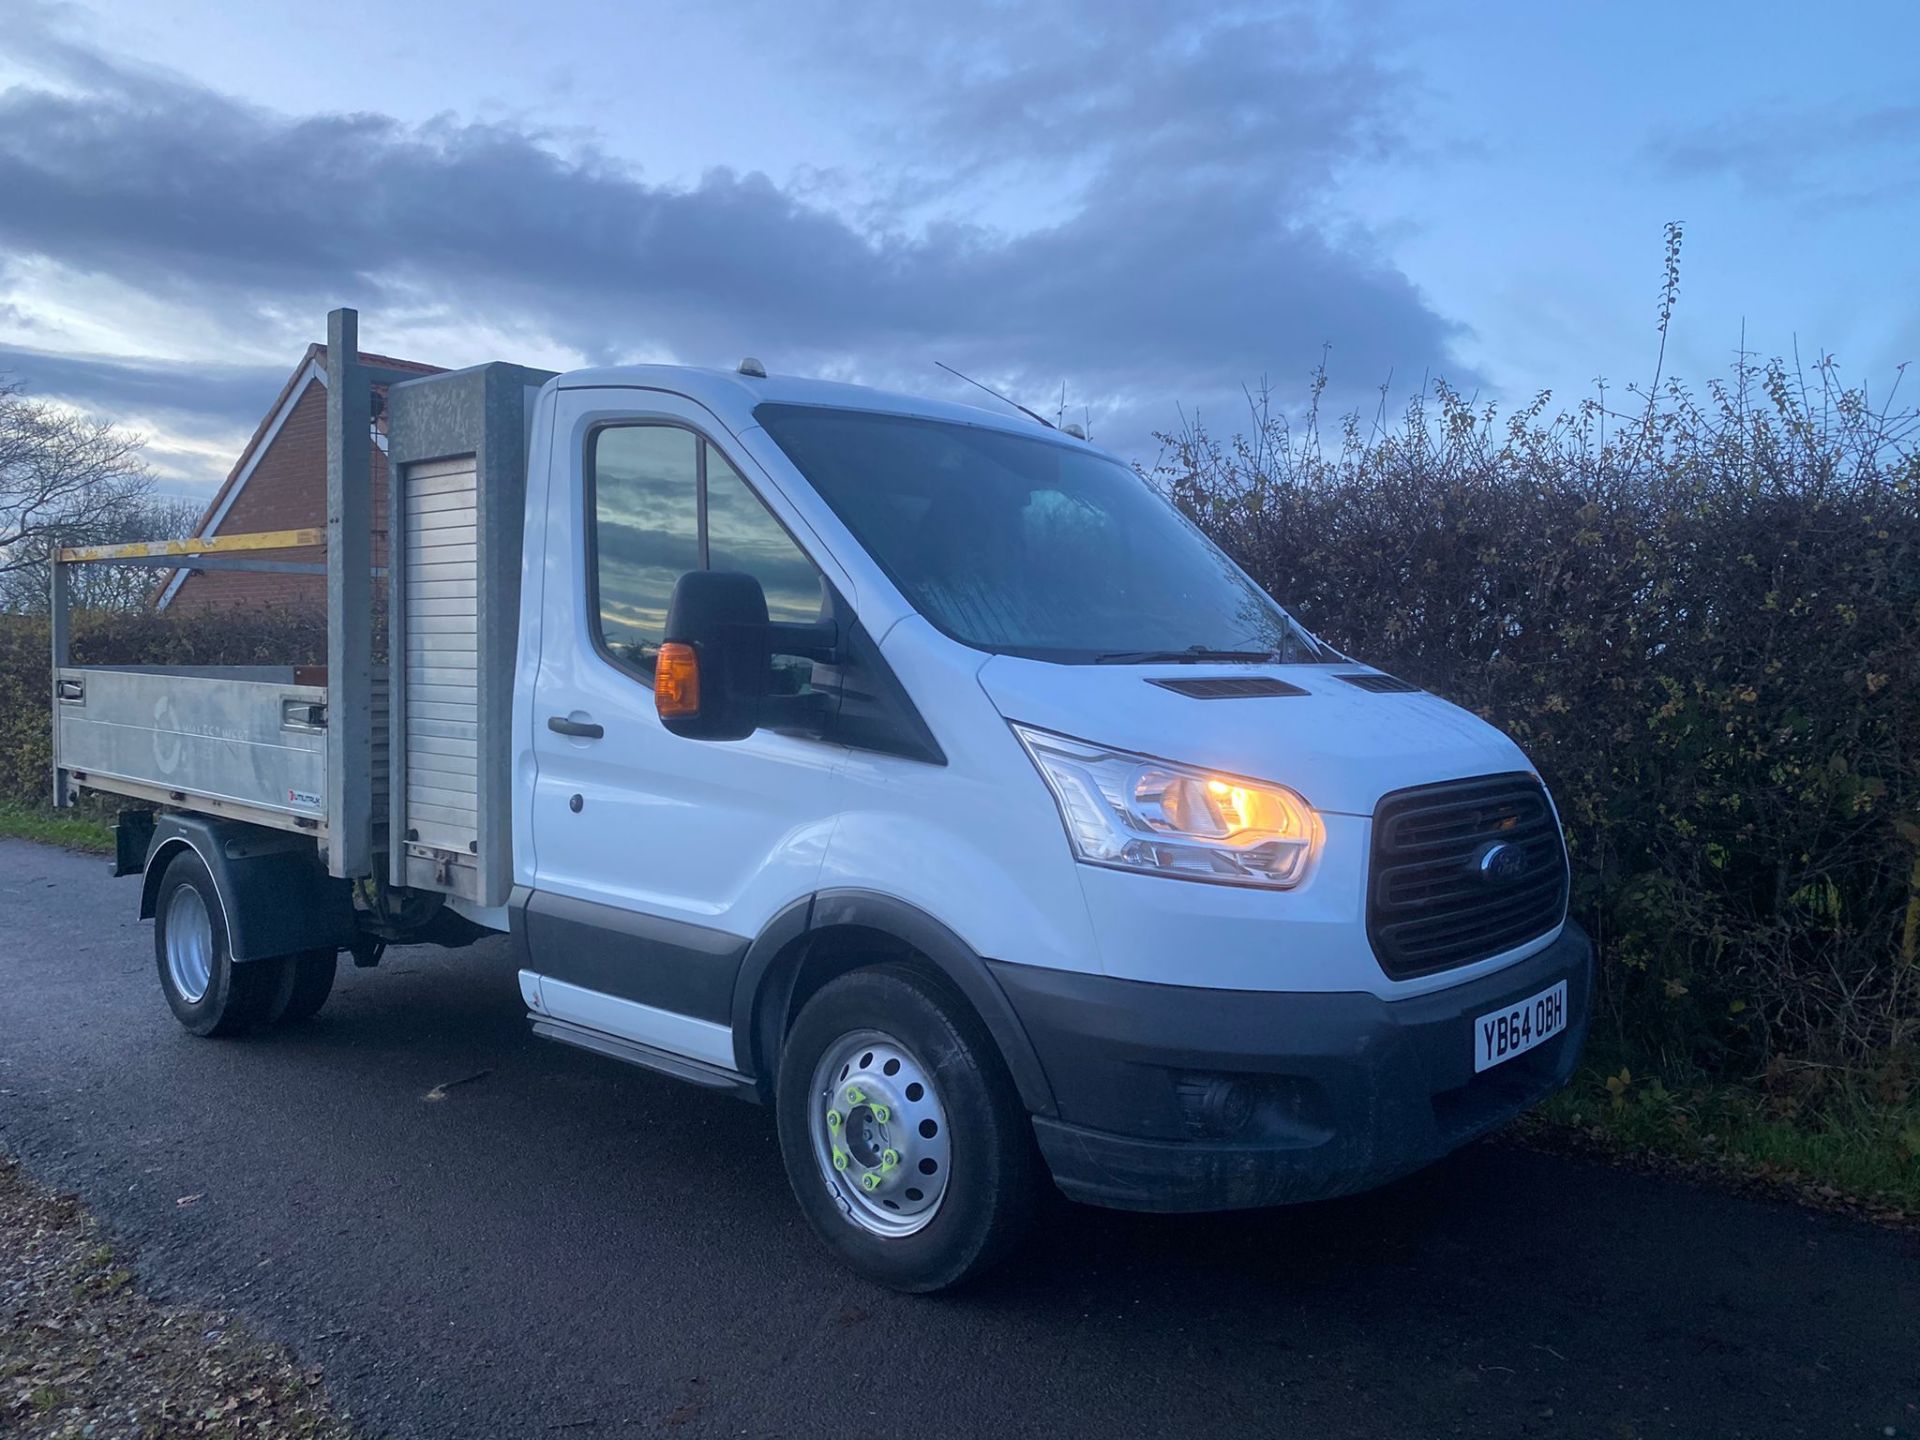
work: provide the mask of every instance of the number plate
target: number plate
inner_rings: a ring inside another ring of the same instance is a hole
[[[1564,1030],[1567,1023],[1567,983],[1563,981],[1513,1006],[1479,1016],[1474,1026],[1475,1070],[1481,1072],[1534,1048]]]

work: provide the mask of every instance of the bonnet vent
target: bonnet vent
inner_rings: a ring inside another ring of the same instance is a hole
[[[1360,672],[1341,674],[1335,677],[1360,689],[1373,693],[1419,693],[1420,687],[1392,676],[1380,673]]]
[[[1269,677],[1218,676],[1186,678],[1151,678],[1148,683],[1194,698],[1205,700],[1299,696],[1310,693],[1296,685]]]

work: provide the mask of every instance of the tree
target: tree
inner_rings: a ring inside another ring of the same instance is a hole
[[[0,609],[38,609],[46,603],[46,568],[50,549],[57,544],[89,544],[152,536],[148,525],[177,523],[178,506],[155,508],[151,502],[152,476],[141,455],[145,439],[107,421],[87,418],[63,407],[26,397],[20,382],[0,376]],[[103,584],[89,580],[90,588],[105,593],[128,588],[116,579]]]
[[[82,533],[61,531],[60,543],[112,544],[190,536],[203,510],[199,502],[177,497],[148,494],[127,505],[117,519],[97,523]],[[173,572],[151,568],[115,565],[72,566],[69,572],[69,603],[74,610],[123,613],[149,609],[158,585]],[[35,562],[0,572],[0,613],[43,613],[48,605],[50,592],[45,547]]]

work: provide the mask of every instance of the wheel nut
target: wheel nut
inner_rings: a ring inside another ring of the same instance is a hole
[[[871,1108],[876,1122],[884,1125],[890,1121],[890,1108],[885,1105],[876,1105]]]
[[[849,1086],[845,1093],[847,1102],[851,1106],[858,1106],[865,1098],[864,1094],[858,1086]]]
[[[880,1168],[882,1172],[890,1171],[899,1164],[899,1156],[896,1150],[889,1148],[882,1153]]]
[[[849,1158],[847,1152],[836,1148],[833,1154],[833,1163],[835,1170],[843,1172],[848,1168]]]
[[[864,1189],[870,1192],[877,1190],[882,1182],[879,1174],[875,1172],[869,1172],[862,1177],[861,1183]]]
[[[829,1130],[838,1130],[842,1124],[842,1117],[837,1110],[829,1110],[826,1115],[826,1123]]]

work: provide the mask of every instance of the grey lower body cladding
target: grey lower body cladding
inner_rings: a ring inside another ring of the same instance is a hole
[[[983,960],[941,927],[903,905],[859,892],[828,892],[792,907],[757,943],[707,928],[523,888],[511,904],[523,963],[545,976],[680,1015],[735,1027],[737,1070],[685,1076],[753,1092],[747,1047],[763,970],[754,959],[819,926],[855,923],[896,937],[925,957],[962,991],[986,1021],[1031,1112],[1042,1152],[1061,1190],[1076,1200],[1142,1211],[1198,1211],[1293,1203],[1365,1190],[1420,1168],[1517,1114],[1566,1082],[1589,1023],[1592,946],[1571,922],[1544,949],[1489,976],[1399,1001],[1358,993],[1250,992],[1161,985]],[[1476,1074],[1472,1038],[1475,1021],[1565,981],[1567,1026],[1537,1048]],[[604,1053],[681,1074],[656,1053],[624,1042]],[[548,1017],[555,1038],[580,1039]]]
[[[723,931],[550,893],[522,890],[516,892],[511,905],[524,965],[542,975],[586,989],[710,1023],[729,1023],[736,982],[750,942]]]
[[[1515,1116],[1566,1082],[1577,1062],[1590,1016],[1592,945],[1571,922],[1550,945],[1488,977],[1400,1001],[1353,993],[1315,994],[1206,990],[998,964],[991,967],[1036,1049],[1057,1103],[1058,1116],[1035,1118],[1036,1134],[1057,1183],[1071,1198],[1118,1208],[1155,1211],[1203,1211],[1295,1203],[1363,1191],[1418,1169]],[[1555,1038],[1511,1060],[1476,1074],[1472,1030],[1477,1018],[1566,981],[1568,1024]]]

